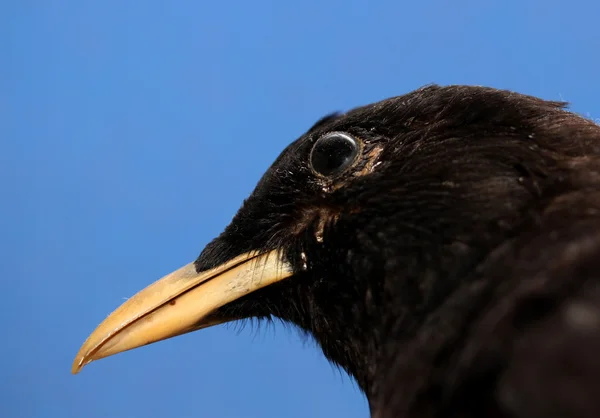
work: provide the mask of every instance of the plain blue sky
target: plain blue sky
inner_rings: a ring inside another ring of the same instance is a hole
[[[222,1],[49,1],[6,0],[0,4],[0,235],[2,300],[0,310],[0,417],[126,417],[368,417],[367,403],[353,382],[327,363],[317,349],[281,326],[256,330],[222,326],[179,337],[94,363],[77,376],[70,375],[71,363],[81,343],[105,316],[132,294],[164,274],[194,259],[210,239],[220,232],[278,153],[322,115],[400,94],[428,83],[483,84],[571,102],[573,110],[600,120],[600,3],[596,1],[349,1]]]

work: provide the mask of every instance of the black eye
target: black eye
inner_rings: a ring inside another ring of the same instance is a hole
[[[314,171],[319,174],[325,176],[333,176],[341,173],[353,164],[359,153],[360,147],[358,140],[348,134],[340,132],[331,132],[321,137],[315,142],[310,155],[310,163]]]

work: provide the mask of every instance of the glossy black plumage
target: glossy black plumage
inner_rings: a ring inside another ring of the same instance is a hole
[[[199,271],[216,266],[239,254],[256,249],[283,248],[295,271],[295,276],[250,294],[219,309],[217,315],[230,318],[277,317],[295,324],[316,338],[325,355],[355,377],[367,396],[374,417],[512,417],[527,418],[600,417],[600,126],[563,109],[563,104],[490,88],[459,86],[428,86],[412,93],[324,118],[286,149],[267,172],[226,230],[204,250],[196,262]],[[363,140],[364,146],[359,164],[334,182],[316,175],[308,164],[311,147],[318,138],[331,131],[343,131]]]

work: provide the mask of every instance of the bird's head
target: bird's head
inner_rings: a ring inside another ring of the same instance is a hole
[[[582,132],[591,126],[562,109],[562,104],[494,89],[460,86],[428,86],[411,93],[324,118],[282,152],[221,235],[206,246],[197,260],[154,283],[124,303],[95,330],[79,351],[72,368],[75,373],[89,362],[130,349],[209,326],[240,319],[276,317],[293,323],[314,336],[328,358],[344,367],[366,389],[379,349],[391,333],[399,341],[415,332],[427,315],[470,278],[477,265],[518,228],[527,212],[539,202],[556,162],[585,153],[583,144],[572,136],[566,139],[562,131]]]

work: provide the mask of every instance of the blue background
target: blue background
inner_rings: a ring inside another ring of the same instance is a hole
[[[600,3],[593,1],[376,1],[222,1],[4,1],[0,4],[0,283],[0,417],[368,417],[367,403],[355,384],[326,361],[315,347],[280,325],[258,329],[220,326],[121,354],[88,366],[79,376],[70,375],[71,363],[81,343],[101,320],[125,299],[164,274],[194,259],[210,239],[221,231],[278,153],[321,116],[409,91],[429,82],[483,84],[571,102],[574,110],[599,121],[600,115]]]

